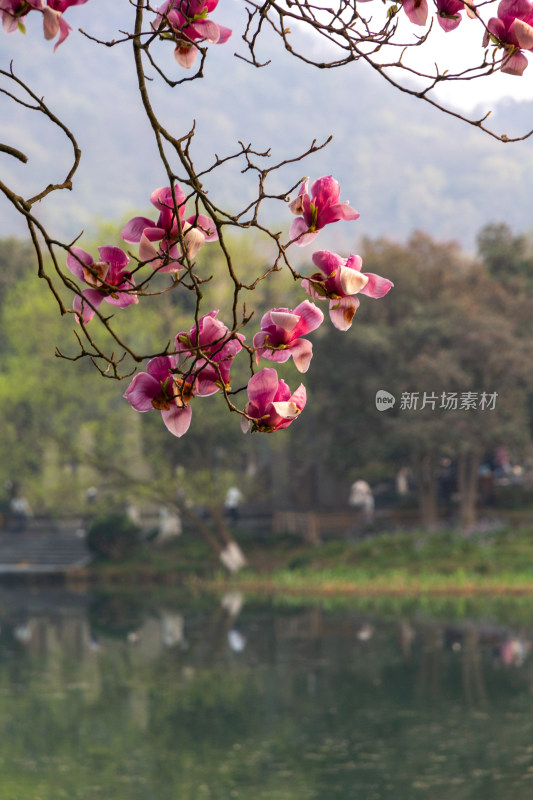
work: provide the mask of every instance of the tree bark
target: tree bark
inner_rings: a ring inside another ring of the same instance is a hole
[[[459,497],[459,520],[460,526],[463,531],[467,531],[475,524],[477,517],[476,504],[477,506],[477,492],[478,472],[480,464],[480,456],[478,451],[467,451],[459,455],[457,465],[457,482]]]

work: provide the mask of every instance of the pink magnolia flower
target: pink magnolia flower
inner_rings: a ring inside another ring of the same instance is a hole
[[[442,29],[446,32],[453,30],[458,27],[462,19],[461,12],[465,10],[465,3],[461,0],[436,0],[437,12],[437,20]]]
[[[251,421],[243,417],[241,423],[243,431],[273,432],[288,427],[304,408],[306,403],[306,390],[302,383],[292,395],[286,383],[278,378],[276,370],[271,368],[265,368],[251,377],[247,389],[249,401],[244,410],[247,415],[253,419]]]
[[[175,338],[175,348],[181,373],[195,375],[197,389],[194,393],[200,396],[206,396],[217,392],[221,387],[230,388],[230,371],[234,358],[242,349],[242,343],[246,338],[241,334],[232,335],[227,327],[221,320],[217,319],[218,309],[205,315],[198,320],[198,325],[193,325],[189,332],[179,332]]]
[[[256,350],[256,358],[258,363],[261,356],[273,361],[282,363],[287,361],[292,355],[296,368],[302,373],[307,371],[312,357],[312,344],[307,339],[299,338],[319,327],[323,320],[323,313],[317,306],[305,300],[293,310],[285,308],[274,309],[266,313],[261,320],[261,331],[254,336],[253,345]]]
[[[108,303],[123,308],[138,302],[138,296],[131,290],[136,286],[130,271],[126,270],[129,260],[128,256],[118,247],[107,246],[99,247],[100,260],[95,262],[92,256],[81,248],[73,246],[68,254],[66,264],[70,271],[83,282],[93,287],[82,292],[83,298],[78,295],[74,298],[73,308],[86,324],[94,315],[96,309],[104,300]]]
[[[428,5],[427,0],[404,0],[402,6],[407,16],[411,23],[422,26],[426,24],[428,12]]]
[[[290,229],[290,236],[298,246],[303,246],[311,242],[316,236],[318,231],[326,225],[341,220],[355,220],[359,218],[359,213],[350,207],[348,202],[339,203],[340,185],[331,175],[317,179],[311,186],[311,197],[308,193],[308,178],[304,181],[296,198],[289,204],[289,208],[297,217],[292,223]]]
[[[218,239],[218,234],[213,221],[203,214],[194,215],[185,220],[185,195],[177,183],[174,188],[178,217],[176,216],[171,187],[161,187],[152,193],[150,200],[159,212],[159,216],[156,222],[142,216],[131,218],[120,234],[126,242],[139,244],[139,256],[142,261],[150,262],[154,268],[161,272],[176,272],[184,267],[180,260],[183,256],[179,243],[179,233],[181,227],[186,253],[189,258],[193,258],[206,241],[214,241]],[[158,249],[151,243],[160,242]]]
[[[483,40],[483,47],[487,46],[491,38],[496,41],[497,45],[503,47],[507,54],[504,58],[501,67],[502,72],[514,75],[522,75],[528,64],[527,58],[521,50],[528,50],[533,51],[533,4],[528,0],[502,0],[498,7],[498,16],[490,19],[487,25]]]
[[[192,413],[189,403],[194,393],[194,385],[186,382],[174,374],[175,360],[173,356],[159,356],[147,362],[146,372],[138,373],[133,379],[124,395],[134,409],[140,412],[145,412],[153,409],[160,410],[165,425],[172,434],[179,437],[186,433],[190,425]]]
[[[43,15],[43,28],[45,39],[52,40],[59,32],[59,37],[55,45],[54,50],[66,39],[72,29],[63,18],[63,13],[71,6],[84,4],[89,0],[0,0],[0,12],[4,28],[8,33],[13,32],[24,22],[26,15],[33,10],[40,11]]]
[[[89,0],[47,0],[47,4],[43,8],[43,27],[45,39],[49,40],[54,39],[59,32],[59,37],[54,48],[54,53],[57,48],[68,36],[72,29],[63,18],[63,14],[69,7],[84,4]]]
[[[393,283],[389,280],[372,273],[361,273],[362,260],[360,256],[352,254],[347,260],[330,251],[316,251],[312,257],[313,262],[321,271],[302,281],[302,285],[307,293],[314,298],[330,298],[329,310],[330,318],[333,324],[337,329],[345,331],[351,327],[352,321],[359,305],[359,300],[355,295],[359,293],[375,298],[381,298],[393,287]]]
[[[191,68],[196,58],[199,49],[193,43],[200,40],[218,44],[226,43],[232,33],[231,29],[217,24],[211,20],[207,19],[208,14],[215,9],[218,4],[218,0],[167,0],[158,10],[156,19],[153,25],[154,29],[161,31],[168,24],[177,44],[174,54],[176,60],[183,68]]]

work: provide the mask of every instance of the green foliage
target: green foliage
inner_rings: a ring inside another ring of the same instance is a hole
[[[96,518],[90,525],[86,537],[86,544],[92,554],[104,560],[120,561],[132,555],[139,547],[139,528],[123,514],[116,513],[103,517]]]

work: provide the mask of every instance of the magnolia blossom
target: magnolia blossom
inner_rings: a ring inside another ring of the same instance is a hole
[[[242,349],[242,343],[246,338],[241,334],[231,334],[228,328],[221,320],[217,319],[218,309],[205,315],[198,320],[198,325],[193,325],[189,332],[179,332],[175,338],[175,348],[180,369],[185,375],[189,372],[195,376],[197,386],[195,393],[202,396],[213,394],[223,387],[229,390],[230,384],[230,370],[235,357]]]
[[[83,4],[89,1],[87,0],[0,0],[0,13],[4,29],[9,33],[13,32],[23,25],[27,14],[33,10],[40,11],[43,15],[43,28],[45,39],[50,40],[60,34],[53,51],[66,39],[72,29],[63,18],[63,14],[69,7]]]
[[[444,31],[448,32],[457,28],[461,21],[461,12],[465,10],[465,3],[461,0],[436,0],[437,12],[437,20],[439,24]]]
[[[261,356],[276,362],[286,362],[292,355],[296,368],[302,373],[308,370],[312,356],[312,344],[307,339],[299,338],[319,327],[323,320],[323,313],[317,306],[305,300],[293,310],[285,308],[274,309],[266,313],[261,320],[261,331],[254,336],[253,345],[256,351],[256,358],[258,363]]]
[[[185,220],[185,195],[177,183],[174,188],[174,193],[179,220],[176,216],[171,187],[161,187],[152,193],[150,200],[159,212],[159,216],[156,222],[142,216],[131,218],[120,234],[125,242],[139,244],[139,256],[142,261],[150,262],[154,268],[161,272],[175,272],[183,268],[181,261],[183,254],[179,245],[180,228],[183,235],[184,247],[188,257],[193,258],[206,241],[214,241],[218,239],[218,234],[213,221],[203,214],[193,215]],[[154,247],[153,242],[159,242],[159,248]]]
[[[129,262],[128,256],[118,247],[106,246],[98,247],[100,260],[96,262],[90,254],[79,247],[73,246],[70,250],[66,262],[68,269],[79,279],[93,288],[82,291],[83,298],[78,295],[74,298],[73,308],[86,324],[94,317],[95,310],[104,300],[110,304],[123,308],[134,303],[138,303],[138,296],[132,290],[136,286],[130,271],[126,269]]]
[[[330,298],[329,310],[330,318],[333,324],[337,329],[345,331],[351,327],[352,321],[359,305],[359,299],[354,295],[364,294],[374,298],[381,298],[393,287],[393,283],[389,280],[372,273],[365,273],[361,271],[362,261],[361,257],[352,253],[347,260],[330,251],[316,251],[312,257],[313,262],[321,271],[302,281],[302,285],[307,293],[314,298]]]
[[[491,39],[496,40],[497,44],[505,49],[507,53],[502,62],[501,71],[513,75],[522,75],[528,65],[528,61],[522,50],[528,50],[533,51],[533,4],[528,0],[502,0],[498,7],[498,16],[490,19],[482,41],[485,48]]]
[[[176,60],[183,68],[191,68],[197,56],[198,48],[194,45],[194,41],[203,40],[217,44],[225,43],[232,34],[231,29],[217,24],[206,17],[218,6],[218,0],[167,0],[158,10],[156,19],[153,25],[154,29],[160,32],[168,25],[177,43],[174,54]]]
[[[414,24],[422,26],[426,24],[428,13],[428,5],[427,0],[404,0],[402,6],[409,20]]]
[[[276,370],[271,368],[265,368],[253,376],[248,383],[247,389],[249,401],[245,407],[244,411],[251,420],[242,417],[242,428],[245,433],[249,430],[270,433],[288,427],[304,408],[306,403],[306,390],[302,383],[292,395],[286,383],[278,378]]]
[[[311,242],[316,236],[318,231],[326,225],[341,220],[355,220],[359,218],[359,213],[350,207],[347,201],[339,203],[340,185],[331,175],[317,179],[311,186],[311,197],[308,193],[308,178],[304,181],[296,198],[289,204],[289,208],[297,217],[292,223],[290,229],[290,236],[298,246],[303,246]]]
[[[159,356],[147,362],[146,372],[138,373],[133,379],[124,395],[134,409],[140,412],[145,412],[153,409],[160,410],[164,424],[173,435],[180,437],[187,432],[190,425],[192,413],[189,403],[194,391],[194,384],[185,381],[174,373],[175,367],[175,358],[171,356]]]

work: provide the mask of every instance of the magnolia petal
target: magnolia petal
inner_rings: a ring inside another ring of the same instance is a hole
[[[205,240],[210,242],[218,240],[218,232],[214,223],[210,218],[203,214],[199,214],[196,216],[192,216],[187,219],[185,224],[189,223],[192,226],[199,228],[204,236]]]
[[[368,278],[366,274],[344,266],[339,266],[339,281],[344,295],[354,295],[363,289],[368,282]]]
[[[359,212],[349,206],[350,205],[346,202],[341,203],[328,206],[323,211],[319,212],[320,227],[342,220],[349,221],[357,220],[360,216]]]
[[[527,67],[528,65],[528,61],[525,55],[520,51],[507,58],[501,67],[501,72],[517,76],[521,76]]]
[[[259,363],[260,357],[266,358],[268,360],[278,363],[284,363],[289,360],[292,354],[292,344],[291,347],[277,350],[266,347],[257,347],[256,362]]]
[[[300,410],[294,402],[290,401],[284,402],[273,402],[272,405],[278,415],[284,419],[292,419],[296,418],[300,414]]]
[[[501,0],[498,7],[498,14],[499,18],[510,17],[522,19],[526,18],[533,13],[533,3],[529,0]]]
[[[220,28],[216,23],[208,19],[203,20],[197,20],[193,23],[193,27],[199,37],[213,43],[218,43],[220,36]]]
[[[56,43],[54,47],[54,53],[60,45],[65,41],[69,34],[72,29],[70,25],[66,22],[62,16],[61,16],[59,20],[59,28],[60,34]]]
[[[80,316],[85,324],[87,323],[94,317],[95,311],[104,299],[104,295],[101,291],[93,289],[83,290],[82,297],[76,295],[73,304],[73,309],[78,316],[78,321]]]
[[[329,312],[330,318],[334,326],[339,330],[346,331],[351,327],[352,321],[360,302],[356,296],[351,296],[336,300],[330,300]]]
[[[174,435],[179,438],[186,433],[190,426],[192,414],[192,410],[189,404],[180,408],[172,402],[170,409],[161,411],[163,421],[168,430]]]
[[[111,268],[114,269],[119,270],[125,267],[129,262],[129,258],[126,253],[119,248],[114,246],[102,246],[98,248],[102,261],[109,263]]]
[[[372,273],[364,273],[368,279],[368,282],[365,287],[361,290],[361,294],[363,294],[371,297],[377,299],[385,296],[394,285],[392,281]]]
[[[312,261],[324,274],[327,277],[331,276],[344,261],[339,255],[329,251],[321,250],[323,251],[316,251],[312,256]]]
[[[403,4],[403,8],[407,15],[410,21],[414,24],[424,26],[426,23],[428,12],[428,7],[427,0],[404,0]]]
[[[459,13],[456,15],[451,17],[449,16],[445,16],[437,15],[437,20],[440,26],[445,32],[449,32],[457,28],[461,22],[462,19]]]
[[[104,298],[107,303],[117,307],[124,308],[132,304],[136,304],[139,302],[137,294],[131,292],[132,285],[128,282],[125,282],[116,288],[116,297],[115,293],[107,295]]]
[[[298,332],[299,335],[304,335],[317,329],[322,324],[324,317],[323,312],[313,303],[307,300],[305,300],[294,309],[294,314],[297,314],[300,318],[300,322]]]
[[[232,34],[232,31],[233,30],[221,25],[218,25],[219,31],[219,35],[218,44],[222,44],[228,41]]]
[[[184,234],[184,249],[189,259],[194,258],[197,253],[203,246],[206,240],[199,228],[191,228]]]
[[[313,349],[311,342],[306,339],[298,339],[293,343],[288,351],[292,356],[295,365],[299,372],[303,373],[307,372],[311,361]]]
[[[270,312],[270,319],[273,324],[278,326],[287,332],[292,331],[298,323],[300,319],[300,316],[286,309],[275,309]]]
[[[91,267],[94,263],[93,257],[87,252],[76,246],[72,246],[67,256],[66,263],[68,268],[76,277],[85,282],[84,264],[87,267]]]
[[[518,19],[515,19],[512,26],[512,29],[517,39],[519,46],[523,49],[530,50],[533,46],[533,27],[522,20]]]
[[[190,69],[193,65],[199,50],[193,45],[189,43],[184,44],[182,43],[175,48],[174,57],[179,65],[186,69]]]
[[[143,232],[140,240],[139,247],[139,257],[141,262],[150,262],[155,270],[162,262],[159,256],[158,250],[154,246],[149,240]]]
[[[123,395],[134,409],[139,412],[146,412],[153,409],[153,399],[161,393],[161,385],[160,381],[151,375],[143,372],[136,375]]]
[[[60,12],[46,6],[43,10],[43,30],[45,39],[50,40],[54,38],[59,31],[59,21],[61,16]]]
[[[248,383],[247,390],[249,399],[252,403],[257,404],[260,408],[264,408],[270,402],[274,399],[278,390],[279,384],[277,373],[275,369],[269,368],[265,368],[251,377]]]
[[[139,216],[131,219],[128,222],[121,232],[120,237],[125,241],[129,243],[139,243],[145,229],[154,227],[153,221],[145,217]],[[161,235],[165,235],[163,231]]]
[[[302,217],[298,217],[292,221],[289,234],[291,240],[294,240],[294,244],[301,246],[305,246],[315,239],[317,234],[316,232],[309,232],[307,223],[305,221]]]

